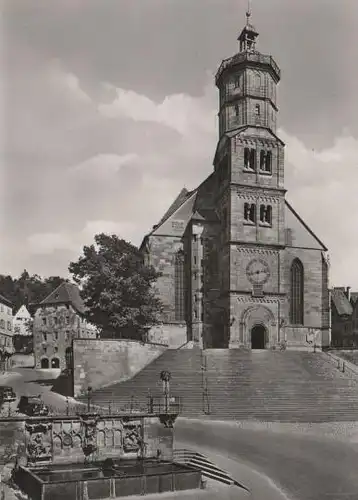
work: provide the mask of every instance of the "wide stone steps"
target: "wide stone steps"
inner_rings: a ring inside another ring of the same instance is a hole
[[[219,350],[202,352],[195,350],[168,350],[134,377],[130,380],[93,392],[93,403],[105,406],[111,404],[112,408],[117,409],[147,405],[148,395],[161,396],[163,389],[160,372],[166,370],[171,372],[170,395],[182,398],[182,415],[190,417],[204,417],[204,410],[208,404],[210,412],[206,417],[218,419],[257,420],[292,422],[313,422],[358,420],[358,382],[340,371],[321,353],[283,352],[269,352],[251,353],[238,350]],[[207,389],[206,399],[204,398],[203,365]]]

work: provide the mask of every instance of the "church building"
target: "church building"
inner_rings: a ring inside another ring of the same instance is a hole
[[[313,345],[327,347],[330,343],[330,303],[328,287],[328,263],[327,248],[302,219],[286,199],[284,150],[286,146],[277,135],[277,87],[280,80],[280,69],[272,56],[260,53],[256,47],[258,33],[252,24],[248,11],[246,24],[239,37],[239,52],[222,62],[214,79],[219,92],[219,136],[213,163],[213,172],[193,191],[182,190],[167,212],[144,239],[141,248],[147,262],[163,274],[157,281],[158,294],[164,305],[161,325],[151,330],[152,340],[163,340],[174,348],[189,342],[202,348],[247,348],[251,349],[288,348],[310,349]]]

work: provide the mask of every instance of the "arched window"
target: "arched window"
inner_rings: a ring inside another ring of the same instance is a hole
[[[46,358],[42,358],[41,361],[41,367],[42,369],[46,369],[49,368],[49,360]]]
[[[299,259],[295,259],[292,264],[291,269],[291,286],[290,309],[290,320],[291,324],[299,325],[303,325],[304,321],[304,271],[302,263]]]
[[[52,358],[51,363],[51,368],[58,369],[60,366],[60,362],[58,358]]]
[[[179,250],[175,256],[175,321],[185,321],[185,286],[184,263],[184,254],[182,250]]]

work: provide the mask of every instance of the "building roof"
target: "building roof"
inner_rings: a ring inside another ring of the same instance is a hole
[[[2,303],[8,306],[8,307],[12,307],[13,305],[11,301],[6,298],[2,295],[0,293],[0,303]]]
[[[14,316],[14,320],[15,320],[19,317],[24,318],[31,318],[31,315],[28,309],[27,309],[26,305],[21,305]]]
[[[76,311],[82,314],[85,312],[85,308],[84,303],[80,295],[80,290],[74,283],[64,282],[60,285],[43,300],[38,304],[41,306],[47,305],[64,304],[69,304],[73,306]]]
[[[338,315],[342,316],[347,315],[351,315],[353,311],[353,308],[346,295],[344,288],[333,288],[331,292],[331,297],[337,311]]]
[[[178,195],[167,211],[161,219],[158,224],[158,226],[160,225],[170,217],[184,202],[190,195],[191,193],[185,188],[183,188]]]

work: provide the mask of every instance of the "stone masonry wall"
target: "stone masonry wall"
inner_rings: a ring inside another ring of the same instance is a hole
[[[182,249],[181,237],[171,236],[153,236],[150,237],[150,264],[159,272],[163,274],[157,281],[155,286],[157,290],[159,299],[162,301],[164,309],[161,318],[162,322],[167,323],[175,323],[175,257],[177,252]]]
[[[73,343],[74,389],[74,396],[76,397],[86,392],[89,385],[95,389],[117,382],[121,382],[132,377],[164,352],[166,348],[163,346],[146,343],[147,344],[129,340],[105,340],[101,339],[91,340],[76,339]]]

